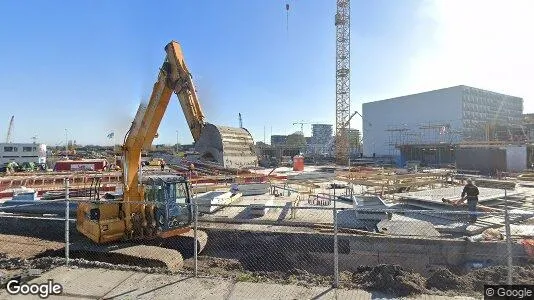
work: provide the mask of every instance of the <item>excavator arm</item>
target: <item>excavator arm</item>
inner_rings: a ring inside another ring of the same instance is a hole
[[[142,198],[142,196],[131,189],[133,183],[138,182],[138,177],[141,151],[150,149],[173,92],[177,95],[192,135],[195,141],[199,140],[204,124],[204,116],[202,112],[191,76],[186,66],[180,45],[176,41],[172,41],[165,46],[165,50],[167,54],[164,62],[160,70],[157,81],[154,85],[150,99],[146,106],[141,104],[125,141],[124,146],[125,163],[126,167],[124,171],[125,185],[127,191],[132,191],[125,194],[125,198]]]
[[[189,127],[195,142],[199,140],[204,125],[204,115],[202,111],[191,75],[186,65],[180,44],[174,41],[173,41],[166,45],[165,50],[167,54],[167,57],[162,69],[166,70],[167,76],[167,86],[173,89],[177,96]]]
[[[185,180],[173,175],[145,178],[140,178],[141,151],[150,149],[166,110],[173,92],[177,94],[179,100],[194,138],[198,140],[204,125],[204,119],[190,75],[185,65],[180,45],[172,40],[165,48],[167,55],[160,70],[149,100],[147,104],[141,104],[127,134],[122,148],[124,165],[123,172],[123,203],[98,203],[94,204],[84,203],[78,207],[77,218],[77,229],[97,243],[102,243],[127,238],[133,238],[157,235],[164,237],[180,235],[189,231],[188,225],[191,217],[190,207],[185,209],[180,209],[177,205],[177,200],[189,202],[189,185]],[[152,191],[145,195],[148,190]]]

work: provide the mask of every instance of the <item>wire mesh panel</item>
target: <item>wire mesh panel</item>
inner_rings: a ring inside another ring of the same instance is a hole
[[[193,203],[177,202],[173,210],[159,211],[152,197],[135,204],[146,207],[131,215],[132,228],[124,231],[121,237],[107,242],[97,241],[85,232],[81,232],[75,219],[81,203],[96,203],[114,205],[128,205],[126,201],[113,199],[69,200],[70,210],[66,215],[66,199],[47,200],[47,214],[35,215],[39,203],[4,205],[0,208],[0,271],[4,278],[54,269],[67,264],[71,267],[174,276],[181,279],[190,277],[218,279],[238,287],[253,284],[249,291],[270,293],[273,285],[296,286],[321,289],[333,286],[353,290],[359,289],[399,296],[445,291],[459,294],[480,293],[484,284],[504,284],[511,278],[513,283],[531,283],[534,277],[532,231],[534,212],[531,205],[531,196],[506,192],[506,200],[483,201],[478,204],[475,222],[468,206],[448,205],[424,208],[404,202],[386,205],[373,196],[355,195],[336,185],[331,191],[311,193],[292,191],[287,187],[264,194],[245,196],[224,192],[213,194],[205,201],[197,194]],[[89,210],[82,217],[97,223],[99,215]],[[172,221],[164,231],[160,218]],[[118,213],[115,222],[124,223],[125,215]],[[152,228],[161,233],[172,232],[168,235],[154,235]],[[428,202],[436,195],[427,192]],[[23,214],[22,209],[32,211],[31,215]],[[188,213],[180,220],[180,211]],[[103,226],[103,232],[115,229]],[[144,211],[144,218],[134,215]],[[89,285],[86,292],[92,293]]]

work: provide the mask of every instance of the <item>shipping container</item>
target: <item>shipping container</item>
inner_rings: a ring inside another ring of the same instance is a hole
[[[107,161],[104,159],[87,159],[85,160],[71,160],[57,161],[54,167],[54,171],[104,171],[107,166]]]

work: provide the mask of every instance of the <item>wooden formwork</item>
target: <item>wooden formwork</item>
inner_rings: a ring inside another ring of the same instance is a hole
[[[367,191],[373,194],[389,194],[407,191],[421,187],[428,187],[433,188],[441,183],[447,176],[449,172],[427,173],[397,174],[391,171],[384,170],[380,171],[352,172],[341,172],[336,174],[338,179],[354,184],[371,188]]]
[[[22,186],[30,188],[52,190],[58,188],[63,188],[65,179],[69,179],[72,187],[90,186],[95,178],[100,178],[101,184],[116,184],[121,183],[122,174],[118,173],[66,173],[64,174],[54,174],[50,175],[46,174],[39,174],[27,176],[12,176],[0,177],[0,191],[8,189],[17,188]]]

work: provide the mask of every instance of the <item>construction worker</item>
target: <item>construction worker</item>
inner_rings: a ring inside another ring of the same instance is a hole
[[[467,184],[465,185],[461,195],[461,199],[460,199],[453,204],[457,206],[461,204],[466,200],[467,200],[469,215],[469,223],[475,223],[477,219],[477,208],[479,191],[471,178],[467,178]]]
[[[237,194],[239,190],[239,188],[237,184],[238,183],[233,183],[231,184],[231,188],[230,190],[232,194],[233,195]]]

